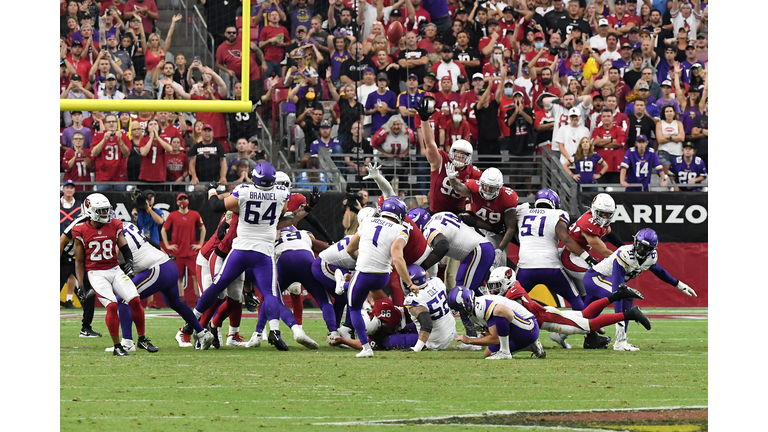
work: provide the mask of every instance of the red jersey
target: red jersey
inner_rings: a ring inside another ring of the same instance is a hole
[[[622,144],[622,147],[613,149],[601,147],[596,147],[595,151],[605,160],[609,167],[608,172],[620,172],[620,164],[622,163],[626,150],[626,133],[618,126],[614,124],[607,130],[602,126],[594,129],[592,136],[592,140],[599,138],[609,138]]]
[[[449,126],[446,130],[446,139],[445,148],[448,153],[453,143],[461,139],[469,141],[471,139],[471,135],[469,123],[466,121],[462,120],[456,128],[456,123],[452,121],[447,125]]]
[[[166,173],[166,181],[175,181],[184,174],[188,167],[188,156],[183,152],[181,151],[177,154],[165,153]]]
[[[504,296],[512,300],[522,299],[522,305],[530,312],[534,315],[539,325],[541,325],[545,322],[560,322],[554,317],[561,317],[561,316],[553,313],[547,312],[543,306],[537,302],[532,300],[520,283],[516,281],[514,285],[506,292]]]
[[[435,109],[440,110],[446,107],[451,114],[454,109],[460,106],[461,100],[459,93],[455,92],[451,92],[447,95],[443,94],[442,92],[434,93],[435,97]]]
[[[158,142],[153,139],[148,154],[142,157],[139,177],[139,180],[161,182],[166,180],[166,173],[165,150]],[[144,147],[149,142],[150,136],[145,136],[141,138],[139,146]]]
[[[286,213],[295,213],[301,206],[307,202],[305,196],[302,194],[291,194],[288,203],[287,201]],[[298,221],[293,224],[295,227],[298,223]]]
[[[422,7],[415,11],[415,19],[412,19],[407,8],[402,8],[402,23],[404,28],[406,32],[413,31],[417,34],[419,34],[419,23],[422,21],[431,22],[431,18],[429,13]]]
[[[610,226],[602,227],[593,221],[591,210],[587,210],[578,220],[569,227],[569,234],[572,239],[588,252],[592,248],[582,233],[594,235],[601,238],[607,234]],[[569,249],[565,248],[562,253],[561,257],[561,261],[566,269],[570,270],[582,272],[586,270],[571,262]]]
[[[109,223],[105,224],[100,228],[96,228],[92,225],[92,221],[87,221],[81,224],[75,226],[72,230],[72,238],[81,242],[85,251],[85,267],[86,271],[97,270],[107,270],[118,266],[118,262],[117,255],[118,251],[117,242],[118,234],[122,232],[123,224],[119,219],[113,218]]]
[[[410,226],[408,240],[405,247],[404,246],[403,255],[404,259],[407,265],[413,264],[424,255],[427,247],[427,242],[422,233],[408,215],[403,221]]]
[[[439,135],[439,130],[444,129],[444,125],[446,121],[445,117],[441,111],[437,109],[433,114],[428,120],[429,124],[433,131],[435,137],[437,138]]]
[[[623,112],[617,111],[614,115],[613,120],[613,124],[621,128],[625,132],[625,137],[628,133],[629,123],[629,119]],[[602,123],[601,116],[597,116],[597,123],[595,128],[602,128]]]
[[[185,146],[185,140],[179,129],[174,126],[169,125],[159,133],[160,138],[165,140],[170,145],[173,137],[179,137],[181,144],[180,149],[181,153],[186,151]]]
[[[232,248],[232,244],[233,240],[237,237],[237,226],[239,222],[239,215],[234,215],[230,224],[230,228],[225,236],[221,241],[216,249],[217,249],[217,254],[221,253],[225,256],[230,252]]]
[[[510,41],[506,38],[501,36],[496,40],[495,46],[501,46],[503,51],[511,51],[511,46]],[[493,39],[489,36],[484,36],[479,41],[478,50],[482,55],[482,50],[490,44]],[[486,64],[490,63],[490,56],[481,56],[481,65],[483,66]]]
[[[193,210],[189,210],[187,214],[182,214],[177,210],[169,214],[163,227],[167,230],[172,230],[172,240],[168,243],[178,245],[178,249],[174,252],[169,251],[169,253],[177,257],[192,257],[196,255],[196,251],[192,250],[191,245],[196,242],[196,229],[200,228],[204,225],[199,213]]]
[[[88,83],[89,74],[92,64],[85,55],[81,55],[80,60],[76,61],[73,58],[70,52],[67,56],[67,60],[70,62],[77,72],[77,74],[81,77],[82,83]]]
[[[72,159],[75,155],[75,149],[68,149],[64,155],[62,161],[62,168],[64,171],[63,181],[71,180],[76,183],[83,182],[91,182],[90,169],[86,164],[85,159],[90,157],[90,150],[83,148],[82,150],[83,156],[78,156],[74,164],[71,168],[68,165],[68,161]]]
[[[368,312],[371,318],[378,317],[381,323],[394,330],[395,330],[401,327],[402,314],[403,312],[402,308],[395,306],[391,299],[387,298],[379,298],[374,303],[372,312]]]
[[[514,109],[515,103],[513,98],[507,98],[502,92],[501,99],[499,106],[498,114],[500,129],[504,137],[510,137],[510,128],[507,124],[505,120],[507,111]]]
[[[561,91],[552,85],[544,86],[541,82],[541,80],[538,76],[534,83],[532,91],[532,96],[531,100],[534,105],[534,110],[538,111],[542,110],[535,105],[538,98],[542,93],[547,92],[553,94],[558,97],[562,97]]]
[[[99,182],[104,181],[125,181],[127,177],[127,158],[122,155],[117,139],[117,136],[113,134],[107,141],[98,155],[92,158],[95,168],[95,181]],[[93,137],[91,150],[104,139],[104,132],[98,132]],[[130,149],[133,146],[128,138],[128,134],[123,132],[121,138],[124,144]]]
[[[201,249],[200,252],[204,258],[210,260],[210,257],[216,247],[220,244],[221,240],[217,234],[220,227],[225,223],[226,213],[221,216],[219,224],[217,225],[217,229],[215,233],[207,240]],[[238,218],[238,215],[233,215],[233,220]]]
[[[548,52],[546,52],[540,56],[536,64],[531,67],[548,67],[555,60],[555,56]],[[525,62],[530,63],[537,54],[537,51],[532,50],[525,54]]]
[[[473,140],[478,140],[478,128],[475,107],[479,99],[478,94],[474,91],[471,90],[461,95],[461,107],[467,116],[467,122],[469,126],[470,134]]]
[[[430,172],[430,210],[433,214],[444,211],[457,212],[465,210],[466,198],[460,196],[453,190],[450,181],[445,173],[445,165],[450,161],[448,153],[441,149],[439,151],[441,162],[439,168]],[[464,183],[470,179],[478,180],[482,174],[478,168],[472,165],[468,165],[465,169],[457,172],[457,180]]]
[[[623,16],[619,17],[615,14],[610,14],[607,18],[610,28],[617,29],[626,25],[630,23],[635,23],[636,27],[642,27],[642,20],[638,16],[633,14],[629,14],[625,12]]]
[[[242,52],[241,54],[242,40],[241,35],[238,36],[234,43],[230,45],[226,40],[217,48],[215,56],[215,61],[228,69],[233,70],[238,79],[241,79],[242,67]],[[250,61],[249,76],[251,81],[259,79],[261,76],[261,68],[256,64],[254,56],[251,56]]]
[[[471,197],[470,202],[472,211],[476,216],[492,225],[494,231],[500,230],[504,224],[504,214],[508,211],[514,211],[518,204],[518,195],[510,187],[502,186],[497,197],[490,201],[483,199],[479,192],[480,189],[479,180],[470,179],[464,183],[471,192]]]

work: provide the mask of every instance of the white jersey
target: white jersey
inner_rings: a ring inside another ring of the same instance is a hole
[[[608,278],[612,277],[614,262],[618,262],[624,269],[626,273],[624,280],[626,282],[636,277],[641,273],[647,270],[657,263],[658,256],[655,250],[640,264],[634,254],[634,249],[633,245],[624,245],[619,248],[609,256],[593,267],[593,270]]]
[[[354,269],[356,263],[355,259],[351,257],[347,251],[347,247],[351,239],[355,235],[347,235],[339,241],[331,245],[326,249],[321,252],[318,256],[322,259],[323,262],[332,265],[345,269],[350,270]]]
[[[306,250],[312,252],[312,248],[314,236],[311,232],[303,230],[291,231],[285,231],[281,230],[279,239],[275,243],[275,259],[277,259],[283,252],[291,250]]]
[[[475,296],[473,313],[470,315],[470,319],[475,323],[486,328],[488,320],[492,317],[495,307],[500,304],[510,309],[520,317],[525,320],[530,320],[535,322],[534,315],[523,306],[515,301],[502,296],[495,295]],[[530,323],[519,323],[527,327]],[[534,325],[531,323],[531,327]]]
[[[239,222],[237,228],[237,236],[232,243],[232,249],[257,251],[270,256],[274,256],[274,247],[277,234],[277,225],[285,205],[290,197],[290,193],[283,185],[276,185],[267,190],[260,189],[253,185],[241,184],[232,191],[232,196],[239,199]]]
[[[134,272],[137,274],[143,271],[164,263],[170,260],[167,254],[148,243],[146,239],[139,229],[133,224],[129,222],[123,222],[123,233],[130,249],[133,257]]]
[[[443,234],[449,242],[449,249],[446,255],[449,257],[460,261],[467,257],[479,244],[489,241],[472,228],[465,224],[455,215],[449,212],[441,212],[434,215],[424,228],[424,235],[429,245],[437,234]]]
[[[456,321],[451,312],[447,303],[446,288],[444,284],[440,279],[434,277],[427,280],[427,286],[419,290],[418,294],[411,293],[405,297],[404,306],[407,308],[418,306],[422,306],[428,309],[433,324],[433,328],[426,345],[429,350],[445,350],[452,342],[454,337],[457,337],[456,326]],[[420,331],[420,323],[414,319],[417,331]]]
[[[395,240],[401,239],[407,242],[408,238],[408,229],[404,226],[398,223],[380,217],[364,219],[358,230],[359,239],[358,255],[355,270],[368,273],[390,273],[392,261],[391,252],[391,247]]]
[[[562,210],[543,208],[532,208],[526,203],[517,207],[517,221],[520,245],[518,267],[523,268],[558,268],[562,267],[558,245],[559,239],[556,233],[556,226],[560,220],[566,224],[566,229],[570,224],[567,213]]]

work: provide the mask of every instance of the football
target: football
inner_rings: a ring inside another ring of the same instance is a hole
[[[398,44],[404,32],[404,29],[401,23],[395,20],[390,26],[387,33],[387,37],[390,43],[394,45]]]

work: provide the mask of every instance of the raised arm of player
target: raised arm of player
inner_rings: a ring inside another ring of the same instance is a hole
[[[390,250],[394,266],[400,276],[401,280],[405,282],[405,284],[413,293],[418,294],[419,288],[413,284],[410,278],[406,263],[403,256],[403,250],[406,244],[404,240],[398,237],[393,243]]]
[[[419,106],[418,111],[420,118],[422,119],[420,127],[423,138],[423,145],[419,147],[421,154],[426,157],[430,164],[431,172],[439,169],[442,162],[437,145],[435,141],[434,132],[429,124],[428,120],[432,113],[429,110],[428,102],[426,99],[422,99],[421,105]]]
[[[504,236],[501,240],[497,249],[504,251],[513,237],[517,230],[516,217],[516,213],[515,208],[510,208],[505,212],[504,217],[506,229]]]
[[[381,167],[378,163],[374,162],[375,163],[369,163],[366,167],[368,174],[367,176],[363,177],[363,180],[371,179],[374,180],[381,191],[385,199],[395,195],[394,190],[389,182],[380,172],[380,167]]]

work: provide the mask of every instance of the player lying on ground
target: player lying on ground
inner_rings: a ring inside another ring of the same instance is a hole
[[[417,344],[419,337],[414,323],[408,321],[408,314],[404,313],[404,308],[395,305],[390,298],[383,298],[373,299],[370,295],[364,304],[365,308],[360,315],[364,322],[366,335],[373,350],[409,349]],[[363,346],[360,340],[355,339],[356,332],[352,323],[352,316],[348,313],[344,324],[338,328],[339,336],[329,341],[331,345],[362,350]]]

